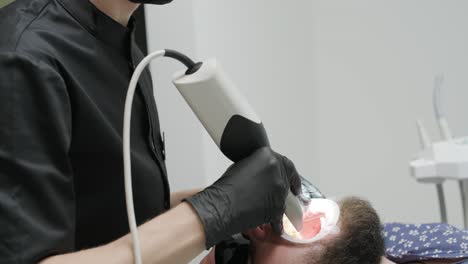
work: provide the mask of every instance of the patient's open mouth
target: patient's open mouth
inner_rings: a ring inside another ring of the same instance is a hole
[[[321,230],[321,217],[325,217],[325,214],[322,212],[309,212],[304,215],[303,226],[302,230],[299,233],[290,222],[288,218],[284,215],[284,232],[293,237],[297,239],[311,239],[315,237]]]
[[[304,217],[302,230],[299,232],[302,238],[305,239],[311,239],[317,235],[321,230],[321,218],[326,216],[323,212],[308,212]]]
[[[339,217],[339,208],[335,201],[324,199],[312,199],[310,204],[304,208],[303,226],[300,231],[296,230],[295,228],[286,216],[283,216],[283,221],[284,233],[282,237],[294,243],[310,243],[321,239],[329,234],[338,230],[337,224]]]

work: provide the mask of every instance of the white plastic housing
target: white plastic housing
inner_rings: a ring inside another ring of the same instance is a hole
[[[450,179],[461,180],[468,179],[468,137],[461,138],[435,143],[430,147],[421,152],[418,156],[418,158],[410,162],[411,173],[418,181],[425,182],[439,182],[445,179]]]
[[[221,149],[221,140],[225,129],[229,121],[234,115],[238,115],[260,124],[261,120],[254,110],[225,73],[215,59],[211,59],[206,61],[196,73],[187,76],[184,71],[176,73],[174,77],[173,82],[176,87],[203,125],[219,148]],[[298,199],[291,193],[289,193],[286,200],[286,214],[294,225],[299,231],[302,227],[302,208]]]
[[[211,59],[203,63],[202,67],[194,74],[190,75],[185,75],[185,71],[176,73],[173,80],[174,84],[206,129],[216,144],[220,147],[221,139],[225,128],[229,120],[235,115],[240,115],[256,123],[261,123],[260,119],[256,113],[222,69],[215,59]]]

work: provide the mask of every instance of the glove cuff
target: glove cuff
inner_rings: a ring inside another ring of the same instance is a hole
[[[207,196],[206,192],[201,192],[193,196],[185,199],[182,201],[189,203],[196,212],[204,228],[205,238],[205,246],[207,250],[209,249],[221,241],[228,238],[230,236],[224,234],[224,227],[219,226],[220,220],[220,213],[218,209],[211,203]]]

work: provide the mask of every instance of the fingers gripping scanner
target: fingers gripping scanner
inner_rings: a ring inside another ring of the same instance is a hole
[[[248,156],[261,147],[265,147],[270,145],[265,129],[260,119],[254,110],[224,72],[216,60],[212,59],[202,64],[196,73],[190,74],[183,72],[176,73],[173,83],[190,106],[212,138],[224,155],[234,162],[240,161]],[[303,217],[302,212],[302,208],[297,198],[290,191],[286,200],[286,210],[285,214],[293,221],[293,224],[297,230],[301,230]]]
[[[142,264],[136,221],[134,210],[131,174],[130,139],[131,111],[134,94],[141,74],[150,62],[156,58],[169,57],[178,60],[186,66],[188,70],[176,73],[173,82],[176,87],[203,125],[224,155],[234,162],[241,160],[260,148],[270,145],[265,129],[260,118],[214,59],[196,63],[186,56],[178,52],[170,50],[162,50],[153,53],[144,58],[135,70],[129,85],[125,104],[124,119],[123,142],[124,168],[126,203],[130,230],[132,235],[135,263]],[[302,230],[303,212],[299,200],[290,192],[287,197],[285,214],[297,230]]]

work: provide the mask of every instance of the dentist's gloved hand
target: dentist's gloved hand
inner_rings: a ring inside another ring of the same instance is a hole
[[[266,223],[270,223],[281,226],[283,214],[285,210],[285,201],[290,189],[297,196],[301,190],[301,179],[292,162],[285,157],[274,152],[270,148],[266,147],[258,150],[250,156],[234,164],[212,185],[201,192],[185,200],[195,209],[204,227],[206,240],[206,247],[209,248],[232,235]]]
[[[311,200],[311,199],[324,198],[326,198],[325,197],[318,188],[305,178],[301,176],[302,186],[302,193],[298,196],[299,200],[304,204],[302,205],[308,205]]]

